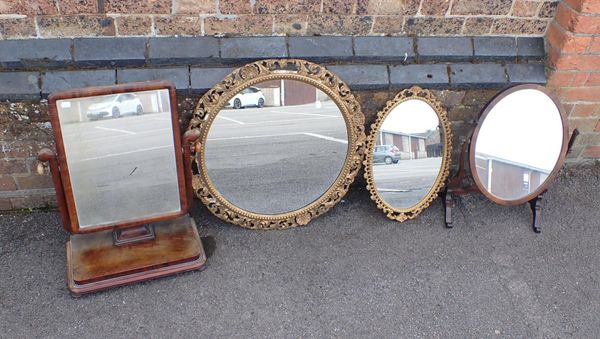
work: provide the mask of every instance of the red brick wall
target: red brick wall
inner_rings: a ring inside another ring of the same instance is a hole
[[[240,35],[311,35],[316,34],[373,35],[396,34],[441,35],[521,35],[543,36],[556,8],[557,0],[217,0],[2,0],[0,4],[0,38],[11,38],[89,36],[131,36],[212,35],[217,34]]]
[[[574,147],[571,157],[576,159],[595,158],[600,158],[600,0],[565,0],[560,3],[557,10],[555,19],[551,22],[546,36],[548,45],[548,65],[551,69],[548,86],[557,92],[569,116],[569,121],[572,128],[577,127],[582,133]]]

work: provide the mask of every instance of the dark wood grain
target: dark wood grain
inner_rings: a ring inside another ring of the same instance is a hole
[[[113,246],[112,231],[105,231],[93,234],[78,234],[72,235],[67,245],[68,277],[68,287],[75,294],[87,293],[140,281],[152,279],[180,272],[203,268],[206,258],[195,223],[192,218],[187,215],[176,219],[155,223],[156,239],[151,241],[122,246]]]

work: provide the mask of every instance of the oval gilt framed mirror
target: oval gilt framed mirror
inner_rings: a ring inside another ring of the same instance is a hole
[[[451,142],[452,134],[446,111],[430,91],[415,86],[402,91],[379,112],[375,123],[371,125],[371,131],[367,140],[367,152],[365,162],[365,176],[372,200],[385,212],[388,218],[401,222],[415,217],[437,197],[449,173],[452,147]]]
[[[201,98],[190,124],[190,129],[201,130],[196,158],[199,174],[194,176],[193,185],[197,196],[214,215],[228,222],[250,229],[280,229],[303,225],[327,211],[342,199],[360,168],[365,147],[364,118],[359,104],[346,84],[321,65],[295,59],[257,61],[235,70]]]
[[[531,200],[543,193],[561,168],[567,153],[568,137],[568,127],[564,111],[558,100],[551,95],[546,88],[538,85],[528,84],[516,86],[502,92],[487,105],[472,136],[470,148],[470,166],[474,181],[480,191],[491,200],[501,205],[517,205]]]

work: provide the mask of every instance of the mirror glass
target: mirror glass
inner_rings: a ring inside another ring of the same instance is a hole
[[[168,89],[134,92],[61,100],[56,102],[71,189],[80,228],[117,223],[167,214],[175,213],[181,210],[170,101]]]
[[[419,203],[431,190],[440,172],[444,153],[439,118],[434,109],[426,102],[416,99],[411,99],[402,102],[390,111],[380,127],[374,143],[373,158],[373,177],[376,190],[383,200],[395,209],[407,209]]]
[[[282,214],[302,208],[321,197],[336,180],[343,168],[348,148],[348,140],[345,120],[336,103],[326,94],[312,85],[299,81],[287,79],[278,79],[258,83],[237,93],[218,114],[210,127],[204,147],[206,172],[215,188],[223,198],[240,209],[258,214]]]
[[[481,124],[475,143],[475,163],[479,184],[494,196],[504,200],[517,200],[524,197],[537,190],[549,176],[560,157],[563,141],[563,124],[559,109],[550,97],[543,92],[535,89],[522,89],[511,93],[500,100],[491,108]]]

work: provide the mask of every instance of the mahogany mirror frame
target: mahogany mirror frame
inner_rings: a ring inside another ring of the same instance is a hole
[[[498,204],[508,206],[521,204],[531,201],[545,192],[558,174],[564,163],[569,146],[569,128],[566,113],[560,102],[556,96],[543,86],[534,84],[523,84],[511,87],[497,94],[485,107],[472,134],[469,151],[469,164],[474,183],[482,194],[492,201]],[[490,193],[483,185],[476,169],[476,162],[475,152],[478,136],[484,121],[496,104],[509,95],[518,91],[528,89],[538,90],[548,96],[554,103],[560,115],[563,130],[561,151],[554,167],[544,182],[534,191],[518,199],[503,199]]]
[[[543,86],[535,84],[521,84],[500,91],[484,108],[478,120],[477,126],[470,133],[466,140],[462,145],[461,150],[458,171],[448,182],[444,195],[445,224],[447,228],[453,228],[452,210],[454,206],[453,195],[465,195],[475,192],[479,192],[487,198],[497,204],[507,206],[529,203],[532,214],[532,228],[535,233],[541,233],[542,208],[541,203],[543,195],[561,170],[567,155],[579,134],[578,129],[574,129],[569,138],[569,128],[566,113],[560,102],[555,95]],[[476,171],[475,158],[476,141],[484,121],[495,105],[501,100],[510,94],[523,89],[532,89],[540,91],[550,98],[555,105],[561,118],[563,137],[559,156],[554,167],[546,179],[535,191],[518,199],[507,200],[493,195],[484,187]],[[466,163],[468,163],[472,179],[465,186],[465,181],[467,174]]]
[[[180,131],[180,125],[176,102],[175,87],[170,81],[150,81],[79,89],[63,91],[50,94],[48,99],[50,120],[56,142],[56,156],[50,149],[40,152],[39,160],[50,162],[52,176],[56,192],[58,207],[64,227],[69,232],[75,234],[84,234],[116,228],[129,228],[144,224],[176,218],[187,214],[192,204],[191,181],[191,174],[183,168],[190,168],[192,164],[188,164],[190,156],[184,156],[191,151],[189,146],[182,149],[182,143]],[[173,132],[173,140],[180,205],[180,211],[163,215],[106,224],[90,226],[80,229],[77,213],[69,172],[58,112],[57,101],[62,100],[133,92],[159,90],[169,90],[171,117],[171,125]],[[193,138],[187,132],[182,141],[187,145]]]

